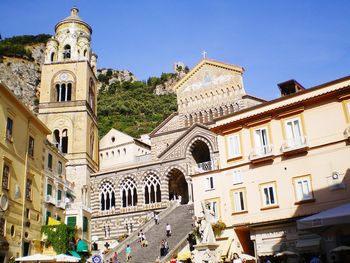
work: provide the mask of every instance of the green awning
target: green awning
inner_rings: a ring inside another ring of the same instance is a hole
[[[69,251],[70,254],[75,257],[81,259],[80,255],[75,251]]]
[[[83,240],[79,240],[77,244],[76,252],[89,252],[88,245]]]

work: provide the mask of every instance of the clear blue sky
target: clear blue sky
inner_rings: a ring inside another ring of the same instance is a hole
[[[246,70],[244,80],[246,89],[250,94],[270,99],[278,96],[277,83],[294,78],[307,88],[350,74],[350,1],[324,1],[308,0],[290,1],[270,0],[266,1],[202,0],[137,0],[113,1],[101,0],[97,1],[69,0],[43,1],[35,0],[0,0],[0,32],[3,38],[15,35],[47,33],[52,34],[56,23],[67,16],[71,7],[76,4],[80,10],[80,16],[93,27],[93,49],[98,55],[98,68],[106,67],[131,70],[141,81],[151,76],[158,76],[163,72],[170,72],[174,61],[182,61],[191,68],[201,60],[201,51],[206,50],[209,58],[243,66]]]

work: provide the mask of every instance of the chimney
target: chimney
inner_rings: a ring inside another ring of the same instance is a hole
[[[300,83],[293,79],[286,81],[278,84],[279,90],[280,88],[281,96],[281,97],[289,95],[305,90],[305,89]]]

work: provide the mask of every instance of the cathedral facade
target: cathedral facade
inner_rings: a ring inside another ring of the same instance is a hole
[[[169,206],[172,200],[178,199],[183,205],[194,201],[192,181],[192,176],[199,173],[215,170],[220,167],[217,135],[209,130],[216,120],[222,117],[263,102],[263,100],[246,94],[243,84],[244,68],[206,59],[204,59],[196,66],[181,80],[174,86],[177,96],[178,112],[172,114],[150,133],[151,147],[151,152],[141,158],[135,158],[133,162],[123,163],[116,162],[109,167],[105,166],[98,172],[91,175],[92,236],[97,237],[100,243],[111,242],[121,235],[136,229],[149,219],[150,215],[155,211],[159,212]],[[101,159],[112,158],[112,148],[110,153],[105,150],[99,154]],[[107,134],[102,140],[107,141],[114,139]]]

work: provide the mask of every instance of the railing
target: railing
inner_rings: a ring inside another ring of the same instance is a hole
[[[253,160],[269,156],[271,156],[273,151],[273,145],[269,144],[267,145],[263,145],[265,146],[253,148],[252,152],[250,153],[249,158],[251,160]]]
[[[305,136],[302,136],[293,138],[287,140],[283,143],[281,148],[282,152],[285,152],[293,150],[302,148],[307,147],[307,141]]]
[[[187,237],[188,239],[188,234],[189,234],[193,231],[191,231],[177,244],[162,258],[161,258],[160,262],[163,263],[167,262],[171,259],[172,255],[176,252],[178,253],[185,248],[188,244]]]
[[[208,162],[198,163],[197,164],[195,171],[198,173],[203,172],[215,170],[213,169],[215,168],[214,161],[206,161]]]

